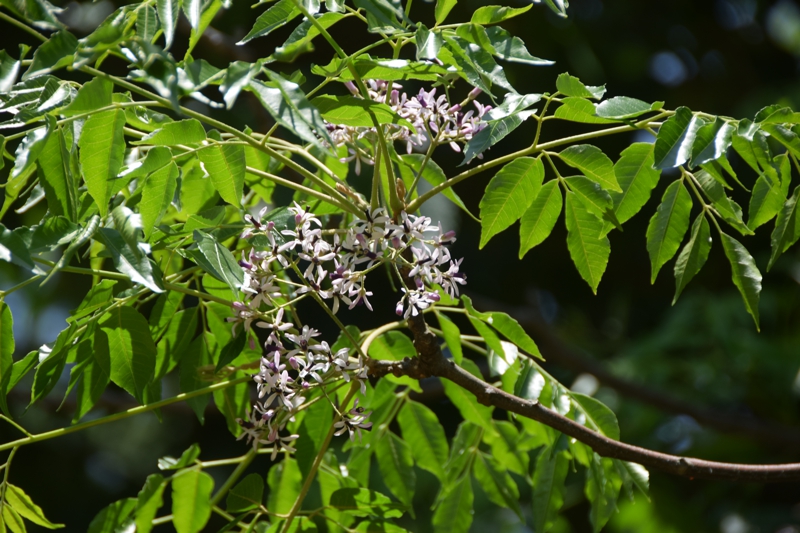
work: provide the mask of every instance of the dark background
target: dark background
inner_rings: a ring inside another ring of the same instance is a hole
[[[612,255],[596,297],[578,274],[567,255],[563,219],[544,243],[518,260],[518,225],[506,230],[477,252],[480,227],[446,203],[435,203],[427,212],[460,233],[452,254],[466,257],[462,268],[470,277],[467,291],[482,309],[504,309],[522,319],[539,314],[538,324],[569,346],[636,384],[742,420],[761,419],[798,428],[800,384],[800,254],[795,246],[769,274],[765,273],[772,222],[743,240],[764,274],[761,333],[757,333],[730,279],[730,270],[717,238],[706,266],[673,308],[672,261],[665,266],[653,286],[645,243],[646,226],[671,175],[665,172],[649,204],[620,231],[611,232]],[[799,109],[800,7],[795,1],[728,0],[653,2],[612,0],[572,0],[567,20],[557,18],[543,5],[502,25],[525,41],[531,54],[556,61],[555,67],[506,66],[508,78],[521,93],[554,91],[556,75],[566,70],[592,85],[606,84],[609,96],[625,95],[737,118],[751,117],[763,106],[778,102]],[[150,414],[22,448],[15,458],[11,481],[24,487],[54,522],[67,522],[69,531],[83,531],[95,513],[112,501],[136,494],[162,454],[177,455],[192,442],[200,442],[205,460],[241,455],[246,449],[227,432],[222,417],[210,406],[203,428],[186,405],[165,409],[163,424]],[[796,484],[768,485],[691,481],[651,472],[651,501],[639,496],[633,504],[623,497],[607,531],[700,532],[800,532],[800,487]],[[618,413],[624,441],[668,452],[733,462],[797,462],[799,445],[782,442],[762,443],[748,435],[719,433],[684,415],[660,410],[602,385],[595,394]],[[7,298],[15,317],[17,357],[54,338],[88,287],[88,279],[62,274],[44,287],[21,291]],[[220,15],[193,55],[222,68],[235,59],[250,60],[267,55],[288,36],[294,25],[242,47],[235,46],[262,8],[252,11],[247,2],[235,2],[234,8]],[[58,389],[18,420],[33,433],[66,425],[72,413],[69,400],[58,413]],[[582,472],[569,474],[565,509],[557,531],[589,531],[588,507],[582,495]],[[476,486],[476,511],[473,531],[528,531],[512,513],[490,505]],[[79,35],[92,30],[115,6],[107,1],[65,5],[64,21]],[[224,119],[262,131],[271,126],[270,118],[246,95]],[[307,73],[306,91],[318,82],[310,73],[310,63],[328,63],[332,50],[320,40],[316,51],[278,69]],[[362,25],[348,21],[334,28],[333,34],[349,53],[368,43]],[[493,157],[529,146],[535,125],[530,121],[486,155]],[[591,392],[597,383],[578,370],[551,362],[547,368],[563,382]],[[469,179],[455,189],[474,213],[491,173]],[[393,295],[377,298],[375,315],[344,315],[364,327],[392,319]],[[458,414],[434,388],[424,399],[438,414],[452,436]],[[418,516],[424,520],[436,489],[433,478],[418,470]],[[131,397],[110,389],[90,418],[133,406]],[[596,141],[613,160],[630,142],[647,138],[630,134]],[[589,130],[552,121],[543,131],[544,140]],[[411,16],[432,26],[433,5],[415,0]],[[461,1],[447,21],[466,20],[481,3]],[[16,268],[0,263],[0,289],[22,280]],[[436,159],[451,176],[461,158],[444,147]],[[15,54],[17,42],[34,42],[4,25],[4,47]],[[21,413],[27,403],[24,382],[10,396],[14,412]],[[188,25],[182,20],[173,53],[179,59],[188,38]],[[755,181],[733,154],[730,159],[748,187]],[[13,214],[4,221],[9,227],[36,222]],[[16,437],[7,425],[0,426],[3,442]],[[733,196],[745,207],[747,197],[734,190]],[[530,490],[521,483],[522,498],[529,502]],[[426,531],[424,526],[407,523],[411,531]],[[215,468],[218,485],[227,473]],[[269,462],[254,465],[265,472]]]

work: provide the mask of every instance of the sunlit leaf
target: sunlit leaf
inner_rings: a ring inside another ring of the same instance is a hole
[[[800,217],[798,211],[798,199],[800,199],[800,186],[795,188],[791,197],[786,200],[778,214],[771,237],[771,243],[772,251],[767,269],[770,270],[779,256],[789,249],[800,237]]]
[[[244,148],[240,145],[230,144],[213,144],[196,152],[205,170],[208,173],[215,188],[219,193],[223,200],[234,206],[240,206],[243,192],[246,164]]]
[[[586,86],[576,77],[572,76],[567,73],[562,73],[557,77],[556,86],[558,91],[567,96],[584,98],[601,99],[605,93],[605,86]]]
[[[131,307],[123,306],[114,309],[105,315],[99,323],[101,330],[107,337],[108,350],[111,358],[111,380],[124,389],[140,401],[145,388],[152,378],[155,370],[156,348],[151,337],[146,319],[137,311]]]
[[[470,21],[475,24],[486,25],[495,24],[522,14],[531,9],[533,5],[529,5],[521,8],[514,8],[503,6],[490,5],[480,7],[474,11]]]
[[[560,188],[557,180],[551,180],[543,185],[535,199],[521,218],[520,233],[520,246],[519,257],[522,258],[528,251],[542,242],[549,236],[561,212],[563,201]]]
[[[491,237],[507,228],[523,215],[537,196],[544,176],[544,167],[540,159],[526,157],[516,159],[503,167],[492,179],[489,183],[480,204],[481,216],[481,239],[479,247],[483,248]]]
[[[136,512],[136,531],[139,533],[149,533],[152,528],[152,521],[163,504],[163,494],[166,484],[162,475],[158,474],[151,474],[147,478],[143,487],[138,494]]]
[[[565,217],[568,233],[567,244],[570,255],[581,276],[590,286],[595,293],[606,268],[610,251],[610,245],[607,237],[602,236],[603,222],[587,210],[581,201],[576,198],[574,193],[568,191],[566,197]]]
[[[558,154],[561,159],[568,165],[581,171],[586,177],[602,186],[605,190],[620,192],[622,191],[615,176],[613,163],[600,149],[594,146],[585,144],[571,146]]]
[[[616,440],[620,440],[620,431],[618,422],[616,416],[613,411],[600,401],[592,397],[579,393],[573,392],[569,395],[577,402],[587,419],[587,426],[591,429],[595,430],[612,439]]]
[[[112,182],[116,177],[122,165],[125,149],[125,141],[123,135],[123,129],[125,125],[125,113],[120,109],[106,111],[90,116],[83,126],[80,138],[80,162],[88,191],[98,206],[101,216],[105,216],[108,211],[108,203],[111,196]]]
[[[210,518],[211,510],[210,500],[214,485],[214,479],[207,473],[192,469],[187,469],[172,479],[172,510],[174,527],[178,533],[196,533],[202,530]]]
[[[692,149],[698,129],[703,125],[702,120],[695,116],[687,107],[679,107],[671,117],[665,121],[659,130],[654,149],[654,165],[656,169],[667,169],[682,165],[687,162],[692,155]]]
[[[663,102],[657,102],[653,104],[649,104],[643,101],[633,98],[622,96],[617,96],[604,101],[598,104],[596,108],[596,115],[607,119],[624,120],[635,118],[645,113],[659,109],[663,106]]]

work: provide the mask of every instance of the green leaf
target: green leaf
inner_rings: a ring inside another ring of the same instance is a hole
[[[614,460],[615,464],[622,468],[626,474],[631,480],[642,492],[646,497],[649,493],[649,472],[642,466],[638,464],[619,460]]]
[[[241,45],[246,43],[253,39],[267,35],[276,29],[284,25],[300,15],[300,11],[292,0],[280,0],[259,16],[251,29],[245,37],[237,44]]]
[[[774,218],[781,210],[786,200],[785,195],[781,188],[782,187],[766,174],[761,174],[753,187],[749,207],[749,215],[747,226],[753,230]]]
[[[520,248],[519,255],[520,259],[531,249],[545,240],[551,232],[561,212],[563,200],[557,180],[551,180],[543,185],[535,199],[521,218],[520,235]]]
[[[447,441],[443,428],[434,412],[423,404],[409,400],[404,404],[397,417],[404,439],[414,444],[410,449],[417,466],[434,474],[441,482],[444,478],[444,468],[449,453]]]
[[[180,13],[179,8],[180,5],[179,0],[156,0],[158,15],[165,38],[165,50],[170,48],[174,40],[175,30]]]
[[[296,27],[284,43],[280,47],[276,48],[273,56],[280,61],[291,62],[303,53],[313,50],[312,40],[320,34],[318,27],[309,20],[305,19]],[[325,13],[315,18],[320,26],[327,29],[345,17],[342,13]]]
[[[115,533],[123,530],[132,525],[131,515],[136,508],[137,502],[136,498],[127,498],[108,505],[96,515],[90,524],[88,529],[88,533]]]
[[[188,469],[178,474],[172,481],[172,505],[173,523],[177,533],[196,533],[202,530],[210,518],[211,510],[210,500],[214,485],[214,479],[207,473],[192,469]]]
[[[72,222],[76,222],[78,218],[77,200],[78,196],[78,185],[72,172],[71,157],[65,143],[62,130],[58,129],[50,135],[38,160],[40,181],[44,189],[50,212],[54,215],[63,215]]]
[[[614,166],[614,172],[622,192],[610,192],[616,217],[620,224],[624,223],[638,213],[649,199],[653,189],[657,184],[661,172],[653,168],[653,144],[647,143],[634,143],[623,151],[620,158]],[[607,222],[604,231],[611,228],[611,224]]]
[[[753,318],[758,329],[759,325],[759,312],[758,308],[762,277],[751,255],[741,243],[724,233],[720,232],[723,248],[726,256],[731,264],[733,281],[742,296],[748,312]]]
[[[157,511],[163,506],[163,494],[166,484],[162,475],[158,474],[151,474],[147,478],[143,487],[138,494],[136,510],[136,529],[137,533],[149,533],[152,528],[152,520],[156,517]]]
[[[19,73],[21,62],[12,58],[4,49],[0,53],[0,93],[6,93],[10,92],[14,84]]]
[[[772,251],[767,270],[771,269],[778,257],[791,247],[800,237],[800,216],[798,216],[798,199],[800,199],[800,186],[798,186],[784,204],[777,216],[774,229],[771,236],[771,243]]]
[[[410,339],[404,333],[397,331],[388,331],[375,339],[369,347],[369,351],[368,355],[372,358],[387,360],[400,361],[407,357],[412,358],[416,356],[416,350]]]
[[[522,14],[531,9],[533,5],[529,5],[521,8],[514,8],[503,6],[497,6],[492,5],[488,6],[483,6],[474,11],[470,21],[472,24],[487,25],[495,24],[512,18]]]
[[[436,60],[443,43],[443,41],[440,33],[431,31],[426,27],[420,23],[415,34],[416,57],[417,61],[430,60]]]
[[[456,324],[442,313],[437,313],[437,317],[447,346],[451,353],[456,364],[461,365],[463,358],[463,352],[460,339],[461,334],[459,329]]]
[[[190,257],[211,275],[227,284],[236,298],[244,280],[244,275],[242,269],[230,251],[218,242],[213,235],[195,229],[193,233],[194,241],[198,247]]]
[[[462,69],[464,77],[474,86],[479,88],[486,92],[491,94],[491,85],[496,85],[516,94],[516,91],[507,79],[504,70],[494,61],[492,54],[479,45],[468,41],[458,36],[454,36],[444,33],[443,36],[448,45],[448,49],[451,53],[456,65]]]
[[[657,102],[654,104],[649,104],[643,101],[633,98],[622,96],[609,98],[596,106],[596,115],[607,119],[620,120],[632,119],[646,113],[660,108],[664,102]]]
[[[90,116],[83,126],[79,142],[80,148],[80,162],[88,191],[97,204],[102,218],[108,213],[108,203],[111,197],[112,182],[116,177],[122,165],[125,151],[125,141],[123,135],[123,129],[125,125],[125,113],[120,109],[106,111]]]
[[[473,473],[476,479],[480,484],[490,501],[503,508],[508,508],[512,510],[523,520],[522,513],[519,503],[519,490],[516,483],[513,479],[497,460],[483,453],[478,453],[475,460]]]
[[[702,169],[694,174],[697,181],[704,192],[711,201],[713,206],[723,219],[734,227],[744,235],[750,235],[754,232],[745,225],[742,217],[741,208],[731,199],[726,196],[723,186],[710,174]]]
[[[428,159],[427,163],[423,169],[422,164],[425,160],[425,156],[421,154],[410,154],[406,155],[400,155],[400,160],[418,175],[421,168],[422,170],[422,178],[434,187],[444,183],[447,179],[445,173],[437,163],[431,159]],[[442,190],[442,195],[459,207],[472,218],[475,218],[458,195],[454,191],[452,187]]]
[[[704,125],[698,129],[693,143],[691,161],[692,166],[696,166],[710,162],[724,156],[728,148],[731,144],[734,127],[729,123],[718,117],[714,121]]]
[[[492,414],[492,408],[478,403],[474,395],[468,392],[464,389],[448,380],[443,380],[442,383],[447,396],[458,409],[464,419],[477,425],[485,427],[491,424]],[[478,378],[482,379],[480,372],[472,361],[464,359],[461,366]]]
[[[29,520],[35,524],[50,529],[56,529],[64,527],[64,524],[55,524],[51,522],[45,517],[43,512],[22,489],[14,485],[7,483],[5,487],[5,496],[6,504],[11,506],[20,516]]]
[[[475,158],[507,136],[532,115],[532,111],[524,111],[510,115],[498,120],[492,121],[487,123],[486,127],[473,136],[471,140],[466,144],[464,152],[464,159],[460,165],[468,164]]]
[[[796,156],[800,156],[800,139],[795,132],[777,124],[766,124],[761,126],[765,132],[769,133],[770,136],[788,149],[788,151]]]
[[[375,446],[376,459],[383,479],[390,491],[404,504],[410,508],[414,493],[416,481],[416,476],[413,468],[414,463],[410,446],[393,432],[389,431],[379,440]]]
[[[588,211],[572,192],[568,191],[566,197],[565,219],[568,232],[567,243],[570,255],[581,276],[590,286],[595,294],[606,267],[610,251],[610,244],[606,236],[602,236],[603,222]]]
[[[686,107],[679,107],[673,116],[663,123],[659,130],[654,149],[654,165],[656,169],[662,170],[679,166],[687,162],[691,156],[697,132],[703,124],[702,120],[697,117]]]
[[[136,36],[144,41],[151,42],[155,36],[159,28],[159,26],[156,9],[149,5],[145,5],[137,12],[136,25]]]
[[[137,311],[131,307],[123,306],[114,309],[104,315],[99,324],[101,331],[107,335],[109,353],[111,357],[111,380],[124,389],[141,402],[144,390],[154,375],[156,354],[156,348],[151,337],[146,319]]]
[[[519,37],[513,36],[501,27],[497,26],[486,28],[486,34],[491,45],[494,50],[493,55],[506,61],[537,66],[548,66],[554,64],[554,61],[545,60],[531,55],[528,51],[523,41]]]
[[[700,270],[706,262],[711,246],[711,240],[709,226],[707,220],[702,212],[696,219],[692,227],[691,237],[679,255],[674,268],[676,283],[676,290],[673,302],[673,306],[683,290],[690,281]]]
[[[241,145],[227,144],[214,144],[197,152],[198,157],[223,200],[237,207],[241,206],[246,166],[245,151]]]
[[[568,469],[568,461],[563,453],[557,453],[553,448],[547,447],[539,453],[533,476],[533,500],[532,504],[533,526],[534,533],[543,533],[551,529],[564,502],[564,482]]]
[[[522,157],[514,160],[503,167],[491,180],[480,203],[481,223],[482,230],[481,234],[480,249],[484,247],[491,237],[507,228],[523,215],[536,197],[540,189],[544,175],[544,168],[541,160],[527,157]]]
[[[565,178],[568,187],[591,213],[598,217],[607,221],[620,229],[620,224],[613,211],[613,203],[610,194],[602,188],[595,182],[583,176],[574,176]]]
[[[10,179],[6,184],[6,190],[10,186],[11,180],[25,176],[33,167],[34,164],[43,150],[51,133],[52,129],[49,123],[47,127],[41,127],[28,131],[22,141],[17,147],[15,153],[15,163],[10,175]],[[3,210],[8,209],[4,203]],[[8,189],[5,196],[9,197]],[[24,183],[28,180],[26,177]]]
[[[573,145],[558,154],[561,159],[568,165],[581,171],[586,177],[600,185],[606,190],[621,192],[622,190],[619,185],[615,176],[613,162],[598,148],[591,145]]]
[[[267,507],[271,512],[285,514],[289,512],[294,504],[299,494],[301,488],[302,480],[301,474],[295,459],[288,457],[270,469],[268,475],[268,483],[270,490],[267,503]]]
[[[32,78],[43,75],[62,67],[71,64],[73,54],[77,51],[78,43],[76,37],[66,30],[60,30],[54,34],[45,42],[39,46],[34,54],[33,59],[28,69],[22,76],[22,81]]]
[[[561,103],[553,115],[557,118],[574,122],[594,124],[608,124],[615,123],[615,121],[596,116],[596,105],[584,98],[578,97],[567,97],[562,99]]]
[[[656,211],[650,220],[647,230],[647,248],[651,262],[651,283],[654,283],[658,273],[662,266],[674,256],[678,249],[689,224],[689,217],[692,206],[691,197],[681,180],[677,180],[668,186]]]
[[[69,343],[74,337],[77,327],[73,323],[70,327],[62,331],[58,336],[48,355],[46,349],[50,345],[45,345],[40,348],[38,354],[39,363],[35,371],[33,386],[31,390],[31,404],[44,397],[51,391],[58,381],[65,366],[68,352],[70,347]]]
[[[193,341],[189,348],[183,355],[180,362],[180,377],[179,381],[181,393],[190,392],[206,387],[210,384],[201,377],[201,368],[211,364],[211,354],[215,353],[217,344],[215,336],[211,333],[205,332]],[[187,400],[188,405],[192,408],[201,424],[204,423],[204,415],[209,399],[209,395],[206,394]]]
[[[77,405],[73,417],[74,424],[89,412],[100,398],[110,381],[110,371],[111,363],[108,348],[107,336],[101,333],[94,335],[94,338],[86,338],[78,344],[75,357],[76,364],[71,370],[68,391],[72,388],[75,380],[80,379],[77,392],[75,397]]]
[[[264,480],[261,475],[255,473],[251,473],[234,486],[229,493],[226,500],[226,510],[230,513],[239,513],[258,508],[262,504],[264,488]]]
[[[585,488],[585,493],[591,504],[590,519],[594,532],[599,533],[617,508],[616,503],[622,482],[621,478],[614,469],[612,459],[601,459],[597,453],[593,453],[591,467],[587,469],[587,478]]]
[[[437,0],[435,8],[435,16],[436,24],[438,25],[442,23],[453,8],[457,4],[457,0]]]
[[[66,107],[60,110],[59,113],[65,116],[72,116],[85,113],[88,113],[112,104],[113,82],[104,78],[94,78],[82,86],[79,90],[74,100]]]
[[[160,222],[173,198],[177,187],[177,181],[179,170],[176,164],[171,161],[168,165],[148,175],[144,184],[140,205],[140,209],[145,236],[145,240],[149,238],[155,228]]]
[[[169,456],[162,457],[158,461],[158,467],[162,470],[178,470],[193,465],[200,455],[201,451],[199,444],[194,443],[182,453],[179,459]]]
[[[465,533],[469,531],[473,518],[473,504],[474,496],[471,483],[471,477],[467,475],[462,477],[460,481],[448,489],[439,503],[433,517],[433,524],[435,532]]]
[[[486,322],[512,342],[530,355],[543,359],[537,346],[533,340],[514,318],[505,313],[496,311],[488,313],[488,318]]]
[[[37,266],[33,261],[27,246],[23,240],[15,233],[6,228],[3,224],[0,223],[0,260],[17,264],[27,270],[39,274]]]
[[[557,77],[556,86],[558,91],[567,96],[584,98],[601,99],[605,93],[605,86],[586,86],[576,77],[572,76],[567,73],[562,73]]]
[[[323,118],[330,123],[358,127],[373,127],[374,125],[371,115],[375,116],[379,124],[393,124],[405,126],[415,132],[413,125],[399,115],[386,104],[367,100],[351,96],[343,96],[323,95],[313,99],[311,103],[319,110]]]
[[[201,123],[194,118],[175,122],[170,122],[139,140],[130,144],[137,145],[170,146],[185,144],[183,145],[199,143],[206,140],[206,133]]]
[[[225,417],[225,421],[228,429],[233,436],[239,437],[243,431],[237,419],[243,420],[247,418],[247,409],[251,407],[250,394],[250,389],[247,383],[239,383],[237,385],[214,391],[213,396],[215,405],[221,414]],[[231,378],[237,379],[246,376],[244,372],[239,371],[232,374]]]
[[[570,391],[570,395],[585,415],[587,419],[587,427],[604,435],[615,440],[620,440],[620,431],[618,422],[616,416],[613,411],[600,401],[590,396],[583,394]]]
[[[7,414],[9,413],[6,401],[6,394],[11,377],[12,370],[14,362],[13,355],[15,348],[15,341],[13,333],[13,317],[10,309],[4,301],[0,301],[0,408]]]
[[[153,266],[150,260],[138,246],[132,247],[117,230],[109,228],[100,228],[96,235],[99,241],[104,245],[111,256],[117,270],[129,277],[132,282],[140,284],[157,293],[163,292],[161,279],[154,275]]]
[[[377,79],[388,81],[398,81],[412,79],[427,81],[435,81],[442,77],[451,74],[446,68],[433,63],[413,61],[398,59],[374,59],[365,54],[353,60],[352,65],[362,80]],[[327,66],[312,66],[312,73],[326,77],[337,78],[341,81],[350,81],[354,80],[352,72],[346,68],[346,64],[340,59],[333,59]]]
[[[337,509],[344,511],[354,516],[365,516],[376,515],[385,518],[396,518],[402,516],[402,512],[399,505],[395,503],[387,496],[378,492],[363,488],[347,487],[335,490],[330,497],[330,505]]]
[[[201,0],[182,0],[183,9],[184,13],[190,24],[190,26],[194,31],[200,26],[201,7]]]
[[[283,90],[269,86],[256,80],[251,80],[248,87],[257,97],[278,123],[305,141],[314,144],[320,144],[319,138],[315,134],[315,130],[326,139],[329,139],[322,117],[316,109],[311,105],[298,85],[282,78],[281,86]],[[270,76],[277,77],[276,73]]]

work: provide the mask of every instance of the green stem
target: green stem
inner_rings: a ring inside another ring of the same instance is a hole
[[[7,295],[12,293],[18,290],[23,288],[29,284],[37,280],[43,276],[40,275],[35,275],[26,280],[4,291],[0,291],[0,300]]]
[[[217,505],[222,498],[244,472],[250,464],[255,458],[258,453],[257,448],[251,448],[228,478],[212,498],[210,504],[212,507]]]
[[[351,204],[346,204],[333,197],[319,191],[309,188],[273,174],[247,166],[246,168],[248,172],[272,181],[276,183],[301,192],[319,199],[336,206],[344,210],[352,212],[361,216],[361,212],[356,207]]]
[[[658,116],[629,125],[619,126],[562,138],[518,151],[481,164],[454,177],[433,188],[410,203],[407,207],[407,212],[415,212],[423,204],[432,197],[464,180],[482,172],[522,157],[529,156],[549,149],[610,135],[638,130],[656,120],[672,112],[665,112]]]
[[[299,511],[315,477],[320,465],[329,446],[335,431],[334,425],[332,424],[317,454],[298,496],[287,517],[282,529],[282,533],[287,533],[290,529],[293,520]],[[359,387],[358,382],[354,381],[350,388],[341,405],[341,410],[346,412],[347,406]]]
[[[0,415],[0,419],[4,420],[8,423],[15,427],[17,429],[24,434],[29,437],[34,436],[10,418],[3,415]]]
[[[0,19],[4,20],[19,28],[40,40],[44,42],[48,40],[47,37],[37,31],[31,27],[0,11]]]
[[[30,444],[66,435],[96,426],[123,419],[183,401],[247,382],[251,380],[250,375],[240,378],[214,384],[204,388],[182,394],[157,402],[133,408],[125,411],[72,426],[49,431],[13,441],[0,445],[0,451]]]

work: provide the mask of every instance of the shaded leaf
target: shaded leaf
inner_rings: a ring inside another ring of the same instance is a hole
[[[151,337],[146,319],[136,310],[131,307],[124,306],[115,308],[104,316],[99,323],[102,332],[107,336],[108,350],[111,360],[111,380],[124,389],[141,402],[144,390],[152,378],[155,370],[156,348]]]
[[[600,401],[592,397],[581,393],[571,392],[570,395],[573,400],[577,402],[587,419],[587,427],[599,432],[608,437],[615,440],[620,440],[620,431],[618,422],[616,416],[613,411]]]
[[[469,531],[473,518],[473,504],[474,496],[471,483],[471,477],[467,475],[460,479],[460,481],[448,489],[439,503],[433,517],[433,524],[435,532],[465,533]]]
[[[711,246],[711,240],[709,226],[707,220],[702,212],[695,221],[692,227],[691,237],[679,255],[674,268],[676,283],[676,291],[673,300],[673,306],[683,290],[689,282],[700,270],[706,262]]]
[[[375,444],[375,454],[382,477],[390,491],[404,504],[410,507],[414,493],[416,481],[416,476],[413,468],[414,463],[410,446],[393,432],[389,431]]]
[[[264,481],[261,475],[255,473],[251,473],[236,484],[230,491],[226,500],[226,510],[230,513],[239,513],[258,508],[263,501]]]
[[[157,511],[163,506],[163,494],[166,484],[162,475],[158,474],[151,474],[147,478],[143,487],[138,494],[136,510],[136,529],[137,533],[149,533],[152,528],[152,520],[156,517]]]
[[[767,269],[770,270],[779,256],[791,247],[800,237],[800,216],[798,216],[798,199],[800,199],[800,186],[795,188],[791,197],[788,198],[779,212],[775,223],[775,227],[771,236],[771,243],[772,251]]]
[[[651,283],[655,282],[656,277],[661,267],[675,255],[689,225],[689,217],[692,205],[691,197],[681,180],[677,180],[668,186],[656,211],[650,220],[647,230],[647,248],[651,262]]]
[[[762,277],[751,255],[741,243],[721,231],[720,235],[725,254],[731,265],[733,281],[743,298],[747,311],[753,318],[758,329],[759,325],[759,312],[758,308]]]
[[[564,502],[564,482],[568,468],[568,461],[563,453],[558,453],[553,449],[549,447],[539,453],[533,475],[533,500],[532,504],[533,528],[535,533],[543,533],[550,530]]]
[[[440,481],[444,479],[444,468],[449,453],[447,441],[443,428],[434,412],[423,404],[409,400],[404,404],[397,417],[404,439],[408,442],[414,443],[410,450],[417,465],[435,475]]]

